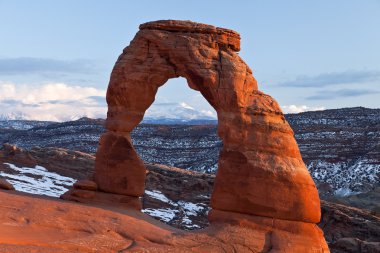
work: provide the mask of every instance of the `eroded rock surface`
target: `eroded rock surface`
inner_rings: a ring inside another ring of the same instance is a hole
[[[107,94],[108,111],[106,125],[107,132],[101,137],[97,153],[94,178],[100,190],[113,193],[142,197],[145,177],[142,161],[134,150],[130,140],[130,133],[141,121],[145,112],[153,102],[158,88],[171,78],[185,77],[191,89],[198,90],[215,109],[218,115],[218,133],[223,141],[223,147],[220,155],[211,206],[215,209],[289,220],[317,223],[320,218],[320,204],[317,190],[302,160],[293,132],[285,119],[277,102],[269,96],[259,91],[251,70],[237,53],[240,49],[240,35],[234,31],[188,21],[177,21],[167,20],[146,23],[140,26],[140,30],[130,44],[119,57],[112,72]]]
[[[236,216],[234,225],[218,221],[214,222],[211,226],[204,230],[196,232],[188,232],[175,229],[157,221],[142,213],[131,209],[122,209],[114,207],[92,206],[43,198],[24,194],[6,193],[0,190],[0,252],[22,253],[27,252],[164,252],[309,252],[327,252],[327,246],[320,241],[322,237],[320,230],[310,223],[284,221],[249,215]]]

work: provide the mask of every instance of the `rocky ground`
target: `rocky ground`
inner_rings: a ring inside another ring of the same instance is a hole
[[[248,252],[252,253],[267,252],[327,252],[327,247],[321,239],[320,230],[316,229],[315,224],[276,220],[269,218],[235,214],[233,223],[215,219],[211,225],[205,229],[194,232],[179,230],[152,219],[147,215],[132,209],[122,209],[113,207],[112,204],[107,206],[87,205],[45,197],[41,197],[0,190],[0,252],[23,253],[28,252],[51,253],[49,252],[64,253],[81,252],[85,253],[132,252],[171,252],[175,253],[192,252],[197,253],[210,252]],[[220,213],[221,218],[226,214]]]
[[[209,225],[207,219],[209,200],[213,185],[214,175],[189,171],[162,165],[147,163],[147,174],[145,195],[142,201],[143,205],[143,212],[173,227],[186,230],[205,228]],[[91,175],[94,163],[94,156],[84,153],[55,148],[34,148],[28,151],[19,149],[10,145],[4,145],[0,152],[0,167],[1,175],[14,185],[17,190],[39,194],[58,197],[60,193],[56,188],[63,187],[68,190],[69,184],[64,184],[57,179],[57,175],[68,178],[74,181],[87,178]],[[319,225],[323,230],[327,241],[332,252],[378,252],[380,245],[380,218],[367,211],[333,203],[322,201],[322,219]],[[30,170],[19,168],[35,168],[36,164],[46,169],[45,173],[38,175],[32,174]],[[47,189],[53,190],[53,194],[46,194]]]

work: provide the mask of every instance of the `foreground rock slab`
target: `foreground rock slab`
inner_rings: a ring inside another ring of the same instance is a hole
[[[234,216],[234,221],[226,222],[226,212],[213,213],[213,224],[206,229],[195,232],[188,232],[172,228],[132,209],[121,209],[109,207],[86,205],[23,194],[0,192],[0,252],[96,252],[328,252],[328,248],[315,224],[300,222],[279,221],[279,220],[248,215],[240,215]]]

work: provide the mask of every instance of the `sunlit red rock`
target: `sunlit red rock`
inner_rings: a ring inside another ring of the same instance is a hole
[[[176,253],[189,252],[199,253],[208,252],[237,252],[241,253],[250,252],[286,252],[293,253],[316,252],[328,252],[328,248],[315,224],[300,222],[293,222],[249,215],[235,215],[233,223],[226,223],[219,217],[230,216],[229,212],[217,211],[225,214],[218,215],[219,220],[215,220],[211,226],[201,231],[195,232],[182,231],[157,221],[146,215],[133,209],[121,208],[110,205],[108,207],[95,205],[86,205],[18,194],[3,193],[0,189],[0,200],[6,204],[0,204],[0,252],[24,253],[29,252],[56,252],[63,253],[74,252],[91,253],[100,252],[104,253],[119,252],[154,252],[161,253],[172,252]]]
[[[15,190],[15,189],[11,183],[10,183],[6,180],[2,178],[0,178],[0,189],[9,190]]]
[[[93,181],[89,180],[82,180],[77,182],[72,186],[76,189],[79,189],[92,191],[96,191],[98,187],[97,188],[97,184]]]
[[[153,102],[158,88],[171,78],[185,77],[191,89],[198,90],[217,111],[219,124],[218,131],[223,143],[211,205],[215,209],[283,219],[316,223],[320,218],[320,204],[317,190],[304,164],[292,131],[285,119],[279,106],[274,99],[258,90],[257,83],[250,69],[237,53],[240,49],[240,35],[232,30],[186,21],[167,20],[145,23],[140,26],[140,30],[118,59],[112,72],[107,94],[108,111],[106,126],[108,132],[102,136],[98,150],[94,178],[100,190],[120,194],[135,196],[142,196],[144,187],[144,167],[129,139],[131,130],[140,123],[145,112]]]

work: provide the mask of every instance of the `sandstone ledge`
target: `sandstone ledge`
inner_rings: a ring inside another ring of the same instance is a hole
[[[300,223],[301,229],[280,229],[268,226],[267,221],[261,221],[259,216],[256,221],[244,221],[237,225],[228,223],[222,221],[216,222],[206,229],[191,233],[172,228],[132,209],[119,209],[111,206],[103,208],[23,194],[0,191],[0,252],[11,252],[15,253],[24,252],[244,252],[329,252],[323,241],[317,240],[316,233],[313,229],[314,224]]]
[[[240,34],[233,30],[224,28],[217,27],[210,25],[189,21],[178,20],[161,20],[155,21],[145,23],[140,25],[139,28],[141,30],[159,30],[171,32],[192,33],[196,33],[213,35],[217,41],[222,41],[226,42],[232,49],[236,51],[240,51]],[[218,39],[221,37],[227,37],[227,39]]]
[[[223,28],[217,27],[210,25],[189,21],[174,20],[161,20],[157,21],[154,21],[141,24],[139,27],[140,30],[147,29],[162,30],[171,31],[186,32],[190,32],[214,34],[223,34],[240,39],[240,34],[234,30]]]

